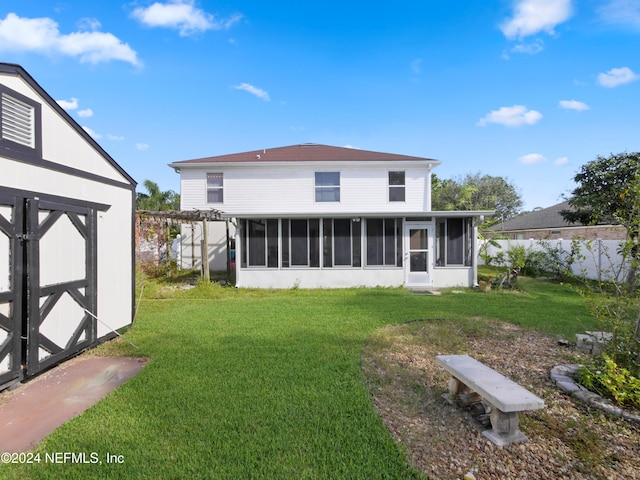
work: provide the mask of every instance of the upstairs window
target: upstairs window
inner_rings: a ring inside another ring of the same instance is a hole
[[[41,134],[40,130],[41,108],[40,104],[31,99],[0,85],[1,98],[0,109],[1,122],[0,135],[0,145],[2,149],[11,151],[13,156],[22,157],[27,156],[41,158]]]
[[[315,202],[340,202],[340,172],[315,172]]]
[[[207,203],[223,203],[223,173],[207,173]]]
[[[389,202],[405,202],[405,171],[391,171],[388,173],[389,193]]]

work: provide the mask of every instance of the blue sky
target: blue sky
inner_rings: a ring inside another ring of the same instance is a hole
[[[434,172],[443,179],[477,172],[505,177],[519,189],[527,209],[552,206],[574,187],[572,179],[580,166],[602,154],[640,151],[640,0],[494,0],[459,2],[400,0],[392,3],[351,1],[295,2],[228,0],[172,0],[117,2],[3,0],[0,6],[0,61],[21,64],[101,145],[136,181],[153,180],[163,189],[179,190],[179,176],[166,165],[174,161],[310,142],[433,158],[444,162]]]

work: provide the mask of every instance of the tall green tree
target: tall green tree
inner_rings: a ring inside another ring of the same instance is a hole
[[[562,216],[569,222],[591,225],[603,222],[620,224],[626,228],[627,239],[623,246],[624,252],[631,261],[632,268],[627,279],[630,287],[637,283],[637,270],[640,264],[640,152],[612,154],[608,157],[599,156],[594,160],[582,166],[579,172],[575,175],[574,180],[578,186],[572,192],[568,202],[572,209],[561,211]]]
[[[618,324],[628,326],[627,340],[616,339],[615,344],[621,343],[625,347],[619,350],[633,358],[633,371],[640,372],[640,312],[634,317],[630,315],[629,305],[634,304],[632,299],[637,294],[638,276],[640,269],[640,152],[632,153],[626,152],[605,157],[599,156],[594,160],[582,166],[574,179],[578,186],[573,190],[569,202],[572,209],[560,212],[566,220],[573,223],[578,222],[589,225],[601,222],[620,224],[626,228],[627,236],[622,245],[623,265],[627,265],[626,289],[620,288],[619,282],[614,282],[614,295],[606,291],[604,297],[607,301],[600,301],[595,312],[596,316],[601,316],[614,326]],[[620,352],[613,351],[613,357],[618,361],[621,357]],[[622,308],[610,308],[620,304]],[[608,299],[613,296],[613,302]]]
[[[569,203],[573,209],[560,212],[568,222],[574,223],[578,222],[588,225],[604,222],[618,223],[627,229],[628,237],[637,242],[640,232],[640,153],[622,153],[603,157],[599,156],[594,160],[582,166],[579,172],[575,175],[574,180],[578,186],[572,191]]]
[[[495,210],[494,221],[501,221],[518,215],[522,207],[523,202],[515,186],[506,179],[498,176],[484,175],[479,172],[452,179],[441,179],[432,173],[432,210]]]
[[[179,210],[180,206],[180,195],[171,190],[163,191],[159,188],[158,184],[150,180],[145,180],[143,184],[148,193],[138,192],[136,196],[136,209],[139,210],[161,211],[174,210]]]

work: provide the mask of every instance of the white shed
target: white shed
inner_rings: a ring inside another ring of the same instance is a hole
[[[114,330],[132,324],[135,290],[134,240],[135,182],[42,88],[23,68],[17,65],[0,63],[0,359],[0,389],[32,376],[114,335]]]

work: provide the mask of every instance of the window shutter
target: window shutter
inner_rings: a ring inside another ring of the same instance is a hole
[[[30,148],[35,148],[35,129],[34,108],[4,93],[2,95],[2,139],[11,141]]]

